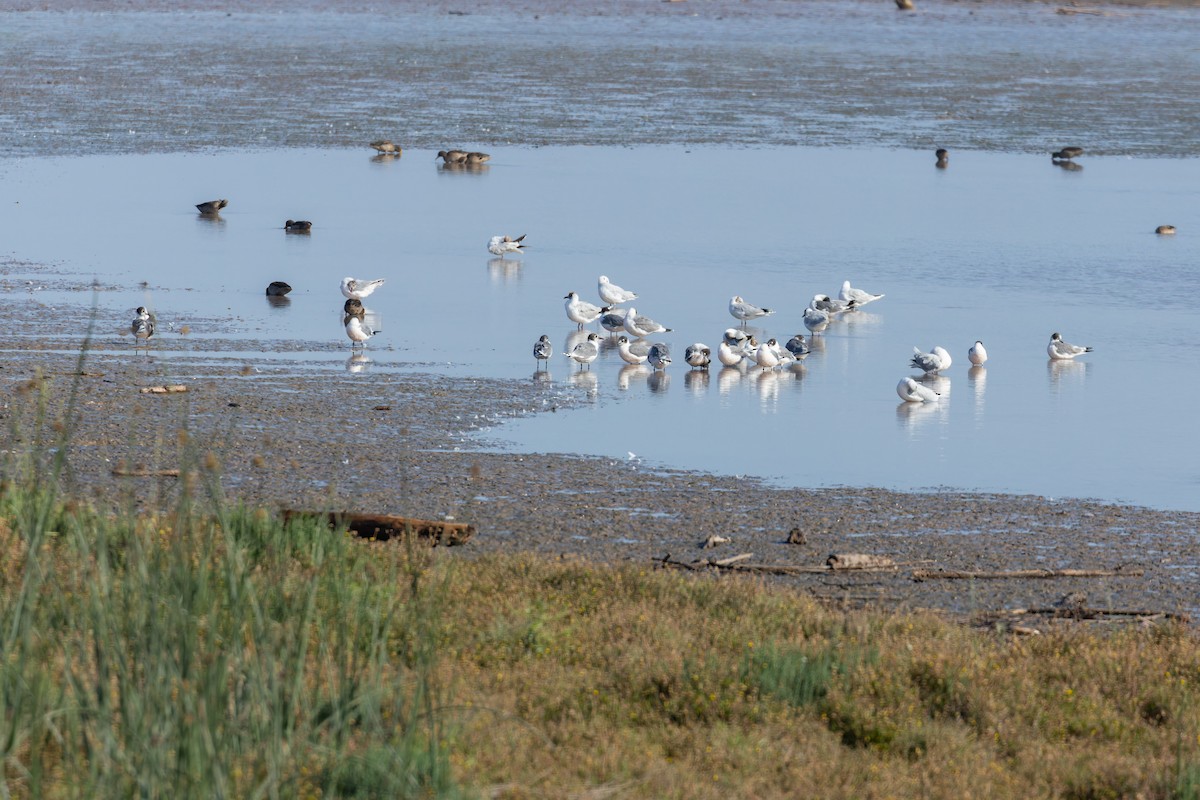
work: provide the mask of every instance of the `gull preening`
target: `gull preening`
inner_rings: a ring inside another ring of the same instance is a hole
[[[882,294],[872,294],[864,290],[851,287],[850,280],[845,280],[842,285],[839,295],[840,299],[846,301],[855,301],[855,308],[860,308],[865,305],[876,300],[881,299],[886,295]]]
[[[721,343],[718,348],[718,359],[723,366],[730,367],[734,367],[739,365],[745,357],[742,346],[745,339],[730,336],[729,333],[734,329],[729,329],[723,338]]]
[[[1077,356],[1087,353],[1092,352],[1093,348],[1089,346],[1080,346],[1071,344],[1064,341],[1059,333],[1054,332],[1047,346],[1047,352],[1051,360],[1069,360],[1073,359]]]
[[[929,353],[924,353],[914,346],[914,355],[910,362],[911,367],[923,370],[927,374],[936,373],[950,367],[952,363],[952,359],[948,351],[940,346],[935,346]]]
[[[667,365],[671,363],[671,359],[668,346],[665,343],[657,342],[650,346],[648,353],[648,360],[652,367],[657,370],[665,369]]]
[[[625,315],[624,326],[626,331],[636,337],[641,338],[657,333],[672,331],[651,318],[637,313],[635,308],[630,307]]]
[[[650,348],[650,344],[642,340],[635,340],[632,344],[626,336],[620,336],[618,339],[618,351],[621,359],[628,364],[635,365],[645,363],[648,359]]]
[[[385,279],[363,280],[347,276],[341,280],[341,292],[345,298],[361,301],[371,294],[380,286],[385,282]]]
[[[353,315],[347,315],[345,322],[345,330],[348,337],[352,343],[352,349],[356,347],[365,347],[365,342],[377,332],[372,330],[365,325],[364,321],[357,316]]]
[[[940,394],[910,377],[906,377],[901,379],[896,388],[898,396],[906,402],[921,403],[937,401]]]
[[[690,345],[685,349],[685,360],[690,367],[703,369],[708,367],[711,362],[711,349],[703,343],[698,342]]]
[[[222,209],[228,205],[227,199],[219,199],[196,204],[196,207],[201,215],[216,215]]]
[[[611,282],[609,278],[605,275],[600,275],[598,279],[598,293],[602,301],[607,305],[611,306],[626,302],[630,302],[638,297],[636,293],[625,289]]]
[[[568,318],[573,322],[577,323],[580,329],[586,324],[596,321],[601,315],[609,310],[607,307],[600,307],[579,298],[577,292],[571,291],[563,298],[566,299],[565,308]]]
[[[502,258],[508,253],[523,253],[525,246],[521,243],[525,237],[525,233],[520,236],[513,239],[507,235],[497,235],[490,238],[487,248],[489,252]]]
[[[981,366],[987,361],[988,355],[982,341],[977,341],[970,349],[968,353],[968,358],[971,363],[976,366]]]
[[[540,370],[540,362],[547,361],[551,356],[553,352],[553,347],[548,335],[542,334],[533,346],[533,354],[535,358],[535,362]]]
[[[585,364],[589,366],[599,356],[599,343],[600,337],[595,333],[589,333],[586,340],[578,344],[568,353],[563,354],[579,363],[581,370]]]
[[[740,295],[735,295],[730,300],[728,308],[730,314],[744,324],[751,320],[770,315],[776,313],[771,309],[759,307],[747,302]]]
[[[154,316],[150,314],[145,307],[138,307],[135,312],[135,317],[131,323],[130,329],[135,337],[135,347],[136,345],[136,340],[146,341],[154,334],[155,326]]]

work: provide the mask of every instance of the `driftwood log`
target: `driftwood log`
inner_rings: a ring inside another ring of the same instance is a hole
[[[176,478],[180,477],[180,469],[161,469],[157,470],[145,469],[129,469],[119,466],[112,469],[112,475],[120,477],[172,477]]]
[[[410,534],[418,541],[434,546],[454,546],[464,544],[475,534],[476,528],[472,524],[441,521],[424,520],[394,515],[323,512],[313,512],[285,509],[282,513],[285,523],[293,519],[304,517],[324,518],[331,529],[347,530],[360,538],[378,541],[403,540]]]
[[[146,387],[140,388],[140,393],[145,394],[170,394],[187,392],[188,388],[186,385],[179,384],[175,385],[169,385]]]
[[[1122,577],[1141,577],[1144,573],[1144,569],[1131,567],[1118,567],[1113,569],[1101,570],[1061,569],[1057,570],[1043,569],[1034,569],[990,572],[986,571],[965,571],[920,569],[912,571],[912,579],[918,582],[935,579],[1022,579],[1067,578]]]
[[[991,612],[981,616],[987,624],[1009,619],[1036,616],[1074,620],[1100,620],[1118,618],[1128,618],[1145,621],[1167,619],[1188,623],[1192,620],[1189,614],[1153,610],[1075,607],[1071,608],[1057,607],[1046,607],[1042,608],[1020,608]]]
[[[854,571],[859,572],[895,572],[900,565],[890,559],[883,557],[860,555],[860,560],[849,559],[847,554],[831,556],[825,565],[790,565],[745,563],[748,559],[753,558],[753,553],[744,553],[733,557],[718,559],[698,559],[688,562],[672,559],[669,553],[654,561],[656,568],[666,568],[699,571],[713,569],[777,575],[826,574],[834,572]],[[842,564],[857,563],[857,566],[834,566],[835,561]]]

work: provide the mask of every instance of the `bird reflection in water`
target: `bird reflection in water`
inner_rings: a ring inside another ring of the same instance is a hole
[[[668,390],[671,379],[669,373],[665,370],[654,370],[647,378],[647,384],[651,392],[656,393],[664,393]]]
[[[721,395],[727,395],[741,382],[743,375],[743,371],[736,366],[725,366],[718,374],[718,390]]]
[[[622,391],[627,391],[634,380],[644,380],[650,375],[651,370],[643,364],[626,364],[618,373],[617,388]]]
[[[497,285],[511,282],[521,277],[522,260],[509,260],[498,257],[488,260],[487,265],[489,276],[492,283]]]
[[[1061,360],[1047,359],[1047,368],[1051,386],[1056,392],[1073,385],[1082,385],[1091,366],[1089,362],[1070,360]]]
[[[686,372],[684,377],[686,389],[696,395],[702,395],[707,391],[710,377],[709,372],[706,368],[701,370],[690,370]]]
[[[355,353],[348,358],[345,367],[347,372],[352,374],[356,373],[360,373],[366,370],[371,361],[369,357],[363,353]]]
[[[983,415],[987,372],[986,367],[978,365],[968,369],[967,375],[972,387],[974,396],[974,414],[977,421],[981,419]]]

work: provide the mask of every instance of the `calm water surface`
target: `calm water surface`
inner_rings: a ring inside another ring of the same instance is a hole
[[[99,279],[103,338],[119,349],[131,307],[149,302],[164,325],[193,331],[156,337],[156,358],[206,358],[205,340],[245,341],[234,357],[267,363],[294,359],[297,371],[426,371],[547,381],[555,396],[587,398],[584,408],[506,423],[489,433],[513,450],[592,453],[674,466],[762,476],[795,486],[871,485],[905,489],[935,487],[1099,498],[1167,508],[1200,509],[1200,474],[1192,416],[1198,391],[1200,216],[1200,159],[1082,158],[1079,171],[1062,170],[1039,156],[955,150],[948,170],[936,170],[930,152],[880,149],[673,147],[494,148],[490,168],[477,173],[446,172],[422,149],[382,162],[362,148],[23,159],[0,162],[5,213],[0,220],[0,255],[54,265],[80,287]],[[760,335],[784,338],[802,330],[801,311],[816,291],[835,295],[843,279],[887,297],[833,325],[801,367],[786,372],[688,371],[681,353],[694,340],[715,346],[733,320],[725,309],[732,294],[779,310],[758,327]],[[599,273],[640,294],[636,307],[675,329],[664,337],[679,359],[663,374],[627,369],[611,349],[583,374],[560,355],[536,378],[531,343],[547,332],[561,354],[577,334],[562,309],[567,290],[595,300]],[[368,362],[349,360],[337,283],[346,274],[389,280],[368,302],[383,330],[367,347]],[[901,404],[894,390],[915,344],[926,350],[937,343],[949,348],[956,362],[937,384],[944,400],[930,407]],[[84,333],[54,324],[55,307],[88,297],[32,274],[30,287],[9,293],[12,303],[29,297],[45,310],[27,335],[73,348]],[[1044,345],[1053,330],[1097,350],[1076,363],[1048,363]],[[484,248],[495,233],[528,234],[528,254],[496,260]],[[262,287],[281,278],[296,287],[286,308],[267,305]],[[231,199],[219,222],[199,218],[191,204],[218,196]],[[969,370],[965,351],[980,338],[992,356],[984,370]],[[313,219],[312,236],[287,236],[280,228],[287,217]],[[1170,221],[1181,230],[1176,237],[1155,236],[1154,227]]]

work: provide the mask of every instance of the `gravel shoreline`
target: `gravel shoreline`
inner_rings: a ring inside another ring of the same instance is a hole
[[[968,617],[1006,609],[1051,607],[1068,593],[1084,592],[1088,608],[1139,609],[1188,614],[1197,610],[1194,582],[1200,558],[1199,515],[1085,501],[957,492],[905,493],[870,488],[784,489],[752,479],[650,468],[606,458],[488,451],[490,428],[503,419],[537,413],[570,413],[570,399],[554,388],[527,380],[481,380],[420,373],[350,373],[325,366],[264,359],[252,366],[219,355],[239,343],[205,340],[202,359],[155,350],[133,354],[129,338],[99,334],[78,373],[78,355],[37,349],[27,337],[1,340],[9,451],[31,446],[32,387],[44,385],[52,419],[65,409],[74,385],[79,388],[78,417],[70,445],[68,492],[113,507],[132,498],[148,510],[169,506],[181,490],[177,479],[114,477],[118,464],[154,470],[216,464],[225,499],[256,506],[385,513],[474,523],[479,532],[466,546],[446,551],[450,558],[521,551],[607,563],[630,562],[651,566],[666,555],[681,561],[753,552],[755,563],[817,566],[833,553],[870,553],[904,565],[895,573],[836,573],[765,577],[840,603],[896,608],[930,608]],[[910,567],[970,571],[1140,568],[1141,577],[912,581]],[[184,383],[187,392],[168,395],[141,394],[140,387]],[[709,551],[699,547],[712,534],[732,540]],[[798,527],[807,543],[787,544],[788,533]]]

